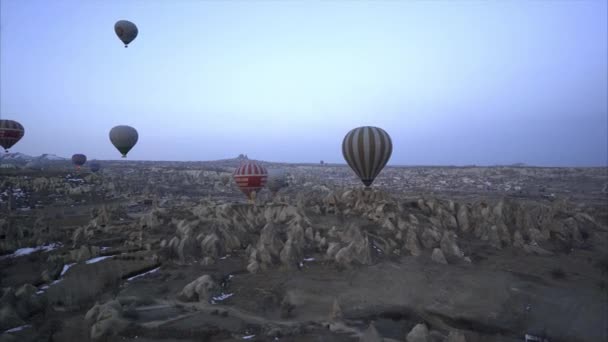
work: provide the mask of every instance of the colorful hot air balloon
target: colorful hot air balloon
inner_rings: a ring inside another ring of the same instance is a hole
[[[137,26],[133,23],[129,21],[125,20],[120,20],[115,23],[114,28],[116,34],[119,38],[125,45],[126,49],[130,43],[136,38],[138,34],[138,30]]]
[[[115,147],[122,153],[122,157],[126,158],[127,154],[134,146],[138,140],[138,132],[132,127],[124,125],[120,125],[112,128],[109,134],[110,140]]]
[[[84,165],[86,163],[87,157],[83,154],[74,154],[72,157],[72,163],[77,166],[75,167],[79,170],[83,164]]]
[[[0,144],[5,150],[5,152],[19,141],[24,135],[24,127],[19,123],[15,121],[11,120],[0,120]]]
[[[267,183],[266,185],[273,195],[275,195],[281,189],[288,186],[287,175],[287,171],[280,169],[269,169],[268,172]]]
[[[353,129],[345,136],[342,145],[343,156],[348,164],[362,181],[366,187],[370,186],[376,177],[387,163],[390,158],[392,151],[392,142],[390,136],[382,129],[377,127],[366,126]]]
[[[90,170],[94,173],[95,173],[100,170],[101,166],[98,162],[94,161],[93,160],[90,164]]]
[[[233,178],[242,192],[247,196],[250,201],[254,201],[254,194],[259,192],[266,184],[268,174],[265,168],[254,161],[246,160],[233,172]]]

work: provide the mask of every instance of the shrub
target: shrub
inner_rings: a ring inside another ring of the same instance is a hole
[[[555,268],[551,270],[551,276],[555,279],[562,279],[566,278],[566,273],[560,268]]]

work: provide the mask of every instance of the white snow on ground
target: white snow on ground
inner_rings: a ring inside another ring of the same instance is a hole
[[[21,326],[6,330],[4,333],[11,333],[20,331],[27,328],[31,327],[31,325],[24,325],[22,326]]]
[[[159,267],[158,267],[154,269],[138,275],[136,275],[132,277],[127,279],[127,281],[131,281],[138,278],[157,271],[161,268]]]
[[[234,295],[233,293],[225,294],[222,293],[221,295],[216,297],[212,297],[211,303],[214,304],[217,302],[222,301],[231,297]]]
[[[76,264],[77,263],[70,263],[72,264],[68,264],[64,265],[62,270],[60,274],[60,277],[62,277],[72,266]]]
[[[13,253],[9,255],[0,256],[0,260],[6,259],[9,258],[13,258],[27,255],[40,251],[48,252],[62,246],[61,243],[52,243],[50,244],[41,246],[33,247],[29,247],[21,248],[17,250]]]
[[[230,254],[225,255],[227,256],[221,257],[220,256],[220,260],[223,260],[231,256]]]
[[[86,264],[91,264],[96,263],[103,260],[108,258],[112,258],[114,256],[99,256],[101,257],[96,257],[88,260],[87,259]]]
[[[246,335],[248,336],[243,336],[242,339],[246,339],[244,340],[250,339],[256,336],[254,335]]]
[[[303,261],[308,262],[314,261],[316,259],[314,258],[304,258]]]
[[[112,247],[101,247],[100,250],[103,251],[110,249]]]

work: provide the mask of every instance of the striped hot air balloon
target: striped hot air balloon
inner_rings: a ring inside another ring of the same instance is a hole
[[[5,152],[19,141],[24,135],[24,127],[19,123],[13,120],[0,120],[0,144],[5,150]]]
[[[266,184],[268,173],[266,169],[254,161],[247,160],[240,165],[233,173],[233,178],[242,192],[247,196],[250,201],[254,200],[253,194],[258,193]]]
[[[85,164],[87,159],[87,157],[83,154],[74,154],[71,159],[73,164],[77,166],[75,167],[79,170],[81,166]]]
[[[371,185],[376,177],[388,162],[392,153],[392,142],[390,137],[387,132],[380,128],[369,126],[362,126],[354,129],[347,133],[342,144],[342,150],[344,158],[348,164],[367,187]]]

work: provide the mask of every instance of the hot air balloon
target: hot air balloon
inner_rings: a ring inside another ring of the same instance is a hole
[[[11,120],[0,120],[0,144],[5,150],[5,152],[19,141],[24,135],[24,127],[19,123],[15,121]]]
[[[268,172],[265,168],[254,161],[246,160],[233,172],[233,177],[239,188],[248,198],[252,203],[255,197],[255,194],[259,192],[266,184]]]
[[[124,125],[120,125],[112,128],[109,134],[110,140],[115,147],[122,153],[122,157],[126,158],[127,154],[134,146],[138,140],[138,134],[136,130],[132,127]]]
[[[83,154],[74,154],[72,157],[72,163],[75,165],[78,170],[80,170],[81,166],[85,164],[87,159],[87,157]]]
[[[387,163],[390,158],[392,151],[392,142],[390,136],[381,128],[369,126],[365,126],[356,128],[347,133],[342,144],[342,150],[344,158],[348,164],[362,181],[366,187],[370,186],[376,177]]]
[[[288,186],[287,175],[287,171],[280,169],[268,169],[267,185],[268,189],[272,192],[273,196],[276,196],[277,192],[284,187]]]
[[[90,170],[94,173],[95,173],[100,170],[101,166],[98,162],[94,161],[93,160],[90,164]]]
[[[116,34],[119,38],[125,45],[126,49],[130,43],[136,38],[138,34],[138,30],[137,26],[133,23],[129,21],[125,20],[120,20],[115,23],[114,28]]]

